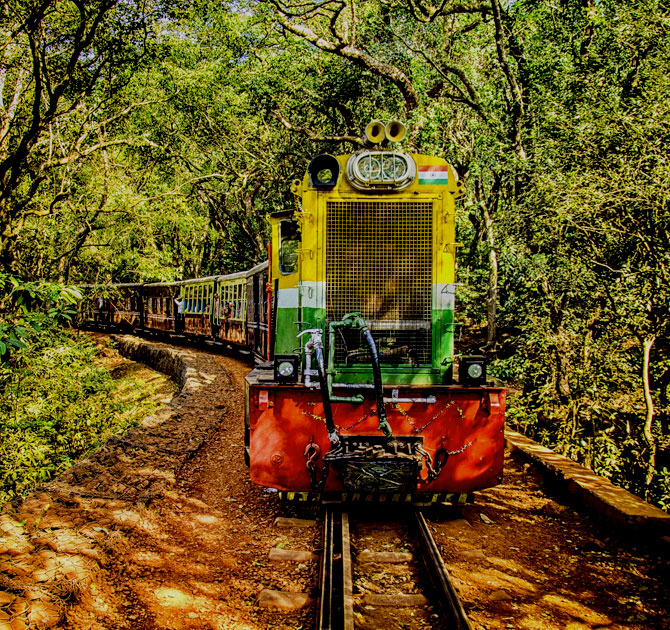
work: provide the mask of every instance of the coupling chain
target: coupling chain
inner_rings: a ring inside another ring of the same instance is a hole
[[[393,404],[393,408],[403,416],[413,428],[415,434],[420,434],[442,415],[452,406],[458,404],[452,400],[447,403],[444,408],[440,410],[428,421],[422,427],[417,427],[416,424],[409,414],[396,403]],[[372,416],[376,415],[376,411],[373,410],[361,418],[348,427],[343,427],[336,424],[336,428],[341,431],[349,431]],[[303,411],[302,414],[325,423],[325,418],[307,411]],[[463,451],[461,450],[452,454],[457,454]]]
[[[338,430],[343,431],[348,431],[352,429],[358,425],[372,416],[377,414],[374,411],[365,415],[361,418],[348,427],[343,427],[339,425],[335,425]],[[325,424],[325,418],[322,417],[307,411],[303,411],[301,414],[322,422]]]
[[[449,456],[456,455],[462,453],[473,444],[472,440],[459,449],[452,451],[441,448],[436,452],[434,460],[431,462],[430,454],[419,444],[415,447],[415,451],[424,458],[425,463],[428,470],[428,482],[432,481],[437,478],[445,465]]]
[[[330,464],[329,460],[324,459],[324,464],[320,481],[318,478],[318,469],[316,463],[320,455],[320,447],[313,441],[308,443],[303,454],[306,458],[306,467],[308,471],[310,479],[310,484],[314,492],[321,492],[325,485],[329,472]]]
[[[447,455],[457,455],[462,453],[473,444],[472,440],[471,440],[459,449],[454,451],[445,451]]]
[[[316,479],[317,468],[316,467],[316,461],[320,454],[320,449],[319,445],[312,441],[313,442],[308,443],[303,454],[306,458],[306,467],[309,474],[311,486],[313,487],[317,484]]]
[[[440,410],[427,422],[421,427],[417,427],[415,423],[410,416],[399,407],[395,407],[407,420],[412,427],[414,428],[414,432],[418,434],[422,433],[422,432],[442,415],[452,406],[457,402],[452,400],[447,403],[444,408]]]

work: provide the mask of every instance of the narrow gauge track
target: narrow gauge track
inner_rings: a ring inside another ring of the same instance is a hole
[[[420,568],[413,553],[385,553],[378,554],[356,551],[370,536],[362,537],[357,546],[353,541],[352,530],[357,527],[356,515],[341,510],[337,507],[327,506],[324,522],[324,549],[320,575],[320,597],[317,624],[317,630],[353,630],[358,627],[373,628],[389,628],[388,617],[365,614],[367,610],[374,611],[386,605],[382,602],[394,600],[393,609],[397,614],[399,607],[413,606],[423,612],[416,615],[416,627],[430,627],[445,630],[472,630],[423,513],[418,508],[412,508],[404,520],[384,523],[384,530],[391,530],[391,536],[402,530],[408,530],[421,564]],[[364,596],[354,593],[355,577],[363,572],[358,565],[366,560],[370,562],[401,562],[404,566],[402,580],[406,580],[408,575],[416,580],[410,586],[410,590],[419,590],[421,594],[396,593],[367,600],[371,605],[366,605]],[[440,612],[436,616],[425,612],[427,607]],[[431,617],[430,622],[421,622],[421,615]],[[368,527],[364,532],[369,534],[372,530]],[[414,613],[408,613],[414,618]]]

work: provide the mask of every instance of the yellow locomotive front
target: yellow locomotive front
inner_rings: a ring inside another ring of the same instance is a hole
[[[505,391],[486,385],[486,365],[482,356],[460,357],[458,382],[454,382],[455,274],[455,200],[465,192],[453,168],[441,158],[400,150],[405,128],[397,120],[385,125],[376,121],[366,127],[367,148],[345,156],[320,155],[313,159],[303,179],[292,184],[296,207],[273,215],[269,288],[272,296],[272,362],[253,371],[247,379],[247,455],[253,482],[292,493],[339,494],[348,498],[376,496],[382,498],[443,499],[445,494],[460,495],[498,483],[502,470]]]

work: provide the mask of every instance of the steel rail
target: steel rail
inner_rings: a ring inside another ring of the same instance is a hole
[[[419,509],[414,509],[414,515],[415,525],[418,533],[424,565],[430,577],[435,593],[440,605],[446,626],[450,630],[473,630],[464,609],[458,597],[436,543],[431,533],[425,518]]]
[[[342,583],[342,630],[354,630],[354,612],[353,589],[353,571],[351,555],[351,545],[349,521],[348,513],[341,513],[341,531]]]
[[[353,582],[349,514],[334,506],[326,508],[324,521],[323,552],[320,576],[320,595],[317,625],[317,630],[354,630]],[[421,556],[433,588],[433,594],[441,610],[442,623],[440,627],[450,630],[473,630],[455,590],[444,562],[424,516],[417,507],[413,511],[413,522]]]
[[[320,595],[317,625],[317,630],[341,630],[343,626],[343,586],[342,557],[342,516],[347,517],[339,512],[336,507],[328,507],[325,513],[323,543],[323,552],[320,575]],[[347,535],[348,533],[348,519],[347,521]]]

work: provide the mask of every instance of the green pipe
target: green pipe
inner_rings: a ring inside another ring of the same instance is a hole
[[[387,438],[392,437],[392,430],[387,420],[383,398],[383,388],[378,354],[376,346],[368,327],[360,313],[349,313],[338,322],[330,322],[329,327],[329,351],[327,377],[328,393],[330,400],[336,401],[361,403],[364,399],[362,395],[350,397],[337,397],[333,395],[333,376],[336,372],[334,368],[335,328],[341,327],[356,328],[360,329],[363,333],[369,346],[373,371],[373,377],[377,402],[377,413],[379,421],[378,428]]]
[[[361,394],[348,397],[335,396],[333,393],[333,377],[336,372],[334,365],[335,332],[335,328],[346,327],[351,327],[346,319],[353,315],[360,317],[360,313],[344,315],[343,321],[329,322],[329,348],[328,357],[327,380],[328,394],[331,401],[339,402],[364,403],[364,398]]]

